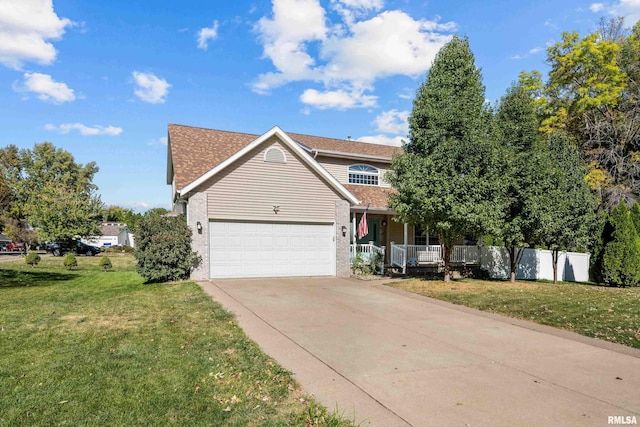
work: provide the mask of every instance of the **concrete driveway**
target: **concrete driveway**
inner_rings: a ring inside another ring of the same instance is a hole
[[[460,307],[386,287],[380,283],[331,278],[278,279],[224,280],[200,283],[207,293],[237,315],[240,327],[269,354],[294,373],[303,388],[331,410],[338,408],[346,416],[366,425],[385,426],[607,426],[612,415],[634,417],[640,424],[640,351],[525,322]]]

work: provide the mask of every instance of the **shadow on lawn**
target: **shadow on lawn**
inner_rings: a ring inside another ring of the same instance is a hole
[[[76,274],[66,273],[60,273],[40,271],[26,271],[6,270],[0,269],[0,289],[5,288],[36,286],[47,286],[54,283],[52,282],[69,280],[78,276]]]

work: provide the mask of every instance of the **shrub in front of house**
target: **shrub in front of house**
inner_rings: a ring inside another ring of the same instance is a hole
[[[25,263],[32,266],[32,268],[36,265],[41,261],[41,257],[37,253],[33,252],[29,252],[25,258]]]
[[[110,260],[107,256],[103,256],[100,261],[99,264],[104,270],[105,271],[106,271],[112,268],[112,264]]]
[[[201,257],[191,250],[191,240],[192,232],[186,223],[184,216],[150,218],[140,221],[136,235],[136,248],[134,253],[137,260],[137,272],[148,282],[164,282],[188,279],[192,271],[200,265]]]
[[[640,238],[635,229],[631,215],[624,201],[621,201],[619,205],[610,213],[609,222],[612,228],[611,241],[605,244],[602,260],[602,273],[605,284],[616,286],[640,286]]]
[[[70,270],[78,265],[77,260],[75,255],[71,253],[68,253],[65,257],[63,263],[66,268]]]

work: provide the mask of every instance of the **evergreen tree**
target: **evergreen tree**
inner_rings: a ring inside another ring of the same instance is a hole
[[[612,240],[605,245],[602,266],[604,282],[609,285],[618,286],[636,286],[640,285],[640,238],[636,231],[629,211],[625,203],[622,200],[617,207],[610,213],[610,222],[613,229]]]
[[[480,235],[486,232],[495,233],[499,227],[503,209],[500,205],[504,191],[502,177],[503,166],[498,150],[489,139],[491,115],[485,106],[485,100],[480,71],[477,67],[467,39],[454,36],[452,40],[440,50],[425,81],[418,91],[409,120],[410,132],[409,143],[405,145],[403,154],[393,159],[390,182],[399,192],[390,196],[390,203],[396,212],[396,220],[419,225],[438,235],[442,248],[445,281],[450,280],[450,257],[453,244],[467,235]]]
[[[630,213],[632,221],[637,233],[640,235],[640,205],[636,202],[635,201],[631,209]]]

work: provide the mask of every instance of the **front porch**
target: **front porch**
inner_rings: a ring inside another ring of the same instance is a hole
[[[419,227],[408,224],[397,223],[393,219],[394,213],[389,209],[368,209],[367,214],[368,234],[359,239],[357,235],[358,225],[365,210],[359,207],[354,207],[351,212],[351,236],[350,259],[352,263],[358,254],[365,261],[376,260],[380,265],[380,271],[390,267],[400,269],[405,275],[408,268],[439,267],[443,265],[442,250],[437,238],[424,231]],[[452,248],[450,263],[455,266],[475,266],[480,264],[480,254],[479,247],[475,245],[457,245]]]

